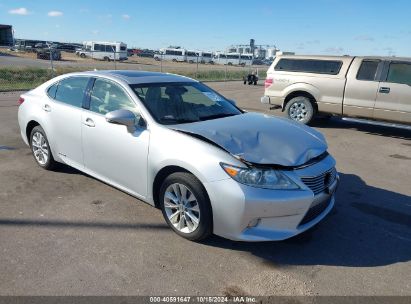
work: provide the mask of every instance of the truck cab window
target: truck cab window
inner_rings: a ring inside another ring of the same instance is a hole
[[[363,60],[357,75],[357,80],[359,80],[374,81],[376,76],[377,69],[380,62],[379,60]]]
[[[389,69],[388,75],[387,78],[387,82],[397,83],[402,84],[406,84],[411,86],[411,64],[403,63],[398,63],[400,62],[396,63],[391,63]]]

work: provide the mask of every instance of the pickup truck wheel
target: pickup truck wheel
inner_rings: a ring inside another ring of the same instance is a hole
[[[304,124],[308,124],[313,118],[315,114],[315,109],[312,102],[311,103],[310,99],[304,96],[299,96],[292,98],[287,104],[285,110],[289,118],[296,121]]]

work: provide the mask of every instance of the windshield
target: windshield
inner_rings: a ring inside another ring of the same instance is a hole
[[[188,123],[226,117],[241,114],[242,112],[225,98],[201,83],[194,82],[184,83],[160,83],[131,85],[131,87],[139,98],[144,104],[156,121],[162,124],[171,124]]]

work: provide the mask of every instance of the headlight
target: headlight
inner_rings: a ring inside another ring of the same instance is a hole
[[[287,190],[299,189],[300,187],[284,174],[280,171],[269,169],[247,168],[242,168],[222,163],[221,165],[225,172],[231,177],[238,182],[247,185],[255,187],[270,189]]]

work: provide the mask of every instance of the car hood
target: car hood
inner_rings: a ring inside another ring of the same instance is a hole
[[[328,149],[324,136],[319,132],[314,129],[288,119],[256,113],[244,113],[246,114],[237,115],[224,118],[208,120],[194,123],[183,124],[168,126],[172,129],[193,135],[193,136],[205,139],[219,146],[238,158],[254,164],[288,166],[299,166],[324,153]]]

